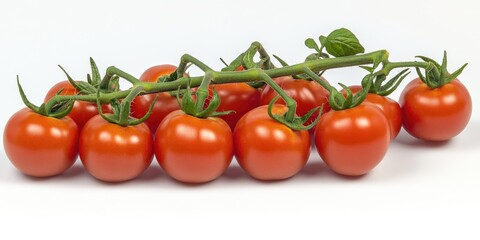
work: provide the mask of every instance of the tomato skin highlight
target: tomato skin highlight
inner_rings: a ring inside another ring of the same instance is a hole
[[[71,118],[67,117],[60,119],[39,115],[26,107],[13,115],[6,124],[4,131],[3,141],[6,154],[14,166],[24,174],[35,177],[46,177],[58,175],[70,168],[74,163],[77,157],[78,151],[77,145],[79,135],[77,126]]]
[[[276,80],[277,84],[291,97],[297,102],[296,115],[302,116],[312,109],[316,107],[323,106],[322,115],[330,110],[330,106],[328,101],[329,97],[329,92],[316,82],[300,79],[294,79],[291,77],[283,77]],[[268,105],[272,99],[278,95],[270,86],[266,86],[262,93],[260,105]],[[307,124],[313,122],[319,114],[316,112],[311,116],[307,122]],[[279,98],[276,102],[278,104],[285,104],[283,99]]]
[[[323,115],[315,129],[315,143],[317,150],[321,157],[331,170],[339,174],[349,176],[360,176],[365,174],[379,164],[387,152],[390,140],[390,131],[387,119],[383,113],[377,106],[367,103],[363,103],[354,108],[338,111],[333,110]]]
[[[155,135],[155,155],[159,164],[166,173],[171,177],[179,181],[187,183],[203,183],[211,181],[221,176],[230,164],[233,157],[233,143],[232,134],[230,128],[226,122],[219,118],[211,117],[204,119],[198,118],[185,114],[180,109],[169,114],[160,124]]]
[[[270,118],[267,111],[268,106],[261,106],[252,110],[243,116],[238,122],[233,134],[235,147],[235,155],[238,162],[242,169],[252,177],[259,180],[281,180],[289,178],[297,174],[305,165],[309,157],[310,151],[310,139],[308,131],[295,131],[280,123]],[[287,110],[286,106],[276,104],[272,110],[274,114],[283,114]]]
[[[387,118],[389,123],[391,140],[395,139],[398,135],[401,129],[402,125],[402,114],[400,104],[394,100],[388,97],[372,93],[368,93],[364,102],[371,103],[375,105],[381,109]],[[355,94],[362,90],[362,86],[357,85],[349,86],[349,89]],[[346,96],[346,92],[342,89],[340,92]]]
[[[79,128],[80,131],[87,121],[94,116],[98,115],[98,111],[97,104],[92,102],[80,101],[75,101],[73,108],[68,116],[73,119]],[[63,89],[60,95],[74,95],[78,93],[74,86],[67,80],[58,83],[51,87],[44,98],[44,102],[46,102],[56,95],[56,93],[62,89]],[[109,105],[102,105],[102,111],[106,113],[110,113],[112,111]]]
[[[472,110],[472,103],[470,95],[468,91],[462,83],[456,79],[445,85],[439,88],[431,89],[419,79],[414,79],[404,89],[400,97],[400,103],[402,111],[403,123],[403,127],[408,133],[417,138],[429,141],[443,141],[451,139],[463,131],[469,121]]]
[[[151,163],[153,156],[153,138],[149,128],[144,123],[133,126],[123,127],[106,121],[99,114],[87,122],[80,134],[79,148],[80,158],[86,170],[94,177],[100,180],[108,182],[120,182],[130,180],[135,178],[145,171]]]
[[[158,96],[157,100],[154,104],[152,112],[150,116],[145,122],[150,128],[152,133],[155,133],[158,126],[163,119],[170,113],[176,110],[180,109],[178,102],[176,97],[167,92],[161,92],[159,93],[142,95],[137,97],[132,101],[131,108],[131,115],[136,118],[142,118],[148,111],[156,96]],[[177,67],[173,65],[164,64],[154,66],[148,69],[140,76],[139,80],[145,82],[156,82],[161,76],[168,75],[176,71]]]

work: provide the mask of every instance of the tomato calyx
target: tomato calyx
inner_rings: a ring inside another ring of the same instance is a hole
[[[425,62],[430,63],[429,67],[425,69],[425,75],[421,73],[420,69],[416,66],[416,71],[419,77],[428,87],[432,88],[439,88],[457,78],[468,64],[467,62],[461,67],[452,73],[449,73],[447,69],[447,54],[444,50],[443,60],[441,65],[433,59],[423,56],[415,56]]]
[[[404,69],[393,77],[390,80],[386,81],[387,78],[386,75],[381,74],[376,76],[375,78],[364,78],[361,83],[362,87],[367,87],[365,86],[370,85],[369,93],[373,93],[382,96],[387,96],[396,90],[401,83],[405,78],[410,73],[408,69]],[[372,81],[369,84],[368,81]]]
[[[269,116],[273,119],[285,125],[294,130],[300,131],[304,130],[308,130],[312,128],[317,124],[320,119],[323,109],[323,105],[319,107],[316,107],[310,110],[304,115],[299,117],[295,116],[290,119],[289,112],[295,113],[296,105],[292,106],[287,106],[288,110],[282,115],[272,113],[272,110],[275,104],[280,97],[281,96],[277,95],[269,103],[267,111]],[[304,125],[310,118],[318,110],[318,115],[309,125]]]
[[[74,100],[64,100],[57,103],[53,103],[51,99],[47,103],[43,103],[39,106],[34,104],[29,101],[21,85],[19,80],[19,76],[17,74],[17,84],[20,95],[23,102],[26,106],[34,112],[41,115],[56,118],[62,118],[68,115],[73,108]],[[61,90],[55,94],[58,95],[64,90],[62,88]]]
[[[116,124],[124,127],[128,126],[132,126],[140,124],[147,120],[150,116],[158,96],[155,97],[146,114],[141,118],[137,119],[130,117],[130,113],[131,103],[135,98],[137,96],[145,90],[140,86],[136,86],[131,89],[131,91],[121,102],[117,99],[112,100],[111,103],[113,114],[109,114],[107,115],[103,113],[101,101],[100,90],[97,91],[97,102],[96,100],[99,115],[108,122]]]
[[[96,94],[98,88],[105,92],[114,92],[119,90],[119,76],[114,74],[112,75],[106,74],[103,79],[102,79],[98,68],[94,60],[90,57],[91,74],[87,74],[87,81],[74,81],[72,77],[68,73],[61,65],[58,65],[60,69],[64,72],[68,80],[73,87],[77,90],[79,95],[86,94]]]
[[[373,80],[374,76],[372,74],[368,74],[363,78],[362,82],[366,82],[366,86],[363,86],[361,90],[357,93],[353,94],[350,88],[343,84],[339,83],[343,90],[347,94],[343,94],[336,89],[331,87],[329,99],[330,108],[337,111],[353,108],[361,104],[365,99],[372,85]]]
[[[206,101],[208,94],[208,85],[204,85],[207,86],[207,90],[200,86],[195,93],[195,100],[192,94],[189,80],[186,87],[186,91],[183,91],[179,88],[177,92],[177,100],[180,107],[182,111],[189,115],[199,118],[217,117],[229,114],[235,113],[235,111],[226,111],[218,112],[216,111],[220,105],[220,98],[215,88],[213,88],[213,93],[211,98],[207,106],[205,106]],[[180,99],[180,92],[184,93]]]

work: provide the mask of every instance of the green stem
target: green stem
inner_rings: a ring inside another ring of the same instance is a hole
[[[297,105],[294,99],[291,98],[275,81],[273,81],[271,77],[261,70],[257,69],[255,69],[256,75],[257,73],[259,77],[261,77],[263,81],[269,85],[272,89],[274,89],[285,102],[288,109],[286,113],[285,120],[288,122],[292,122],[295,116],[296,109]]]
[[[254,69],[242,71],[232,71],[218,72],[214,71],[209,67],[197,59],[187,54],[182,57],[182,60],[178,69],[182,74],[177,76],[183,76],[183,72],[188,63],[192,63],[205,71],[207,76],[210,75],[208,80],[215,84],[242,82],[265,81],[265,76],[272,78],[301,74],[305,73],[306,68],[312,71],[319,71],[336,68],[365,65],[374,63],[376,59],[389,57],[386,49],[365,54],[334,58],[320,59],[297,64],[280,68],[266,70]],[[190,80],[190,87],[197,87],[201,85],[205,77],[201,76],[197,77],[183,77],[171,82],[156,83],[148,82],[140,82],[135,78],[129,74],[115,67],[109,67],[107,70],[107,75],[115,74],[126,79],[136,86],[141,85],[145,91],[141,94],[146,94],[159,92],[174,91],[180,88],[184,89]],[[427,68],[431,64],[423,62],[390,62],[386,61],[382,69],[373,75],[387,74],[394,68],[414,67]],[[97,98],[95,93],[86,95],[75,95],[71,96],[65,95],[58,95],[52,98],[46,105],[47,109],[57,103],[67,100],[74,100],[96,102]],[[101,94],[101,103],[107,103],[114,99],[120,99],[124,98],[129,94],[131,90],[121,91]]]
[[[205,102],[205,101],[208,97],[209,92],[208,88],[212,79],[214,79],[212,75],[213,73],[213,71],[207,71],[206,70],[205,75],[200,85],[197,89],[196,94],[196,105],[195,107],[200,113],[202,109],[203,110]]]
[[[305,74],[306,74],[311,78],[318,83],[325,89],[329,92],[331,92],[332,88],[333,88],[328,82],[324,81],[316,74],[312,71],[306,67],[304,69]]]
[[[402,68],[417,67],[426,69],[427,68],[430,66],[430,63],[426,62],[419,62],[413,61],[415,62],[386,62],[383,67],[382,69],[375,73],[373,74],[375,75],[379,75],[384,74],[382,75],[387,75],[389,74],[391,70],[398,68]]]
[[[177,76],[183,76],[186,70],[189,63],[191,63],[198,67],[203,71],[205,72],[209,71],[213,71],[211,68],[196,58],[188,54],[184,54],[181,58],[180,63],[177,69]]]
[[[134,85],[135,85],[141,81],[139,80],[133,76],[113,66],[107,67],[105,79],[106,78],[110,79],[112,77],[110,76],[116,75],[120,76]]]

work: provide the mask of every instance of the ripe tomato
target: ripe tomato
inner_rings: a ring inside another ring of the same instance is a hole
[[[158,126],[163,119],[167,115],[171,112],[180,109],[176,97],[167,92],[162,92],[160,93],[152,94],[148,94],[136,97],[132,102],[131,107],[131,115],[136,118],[140,118],[144,116],[148,111],[156,96],[158,96],[157,100],[154,105],[152,112],[150,116],[145,122],[150,128],[154,134]],[[146,82],[156,82],[161,76],[168,75],[175,71],[178,68],[172,65],[164,64],[166,65],[157,65],[152,67],[148,69],[140,76],[139,80]]]
[[[310,151],[310,139],[308,131],[296,131],[270,118],[267,111],[268,106],[261,106],[252,110],[243,116],[238,122],[233,134],[236,158],[241,167],[252,177],[261,180],[279,180],[289,178],[298,173],[305,165],[309,157]],[[287,109],[284,105],[274,105],[272,110],[274,114],[284,114]]]
[[[290,77],[286,78],[280,78],[276,81],[283,90],[291,97],[297,102],[296,114],[300,116],[305,114],[312,109],[319,106],[323,106],[323,113],[329,112],[330,108],[328,101],[329,96],[329,92],[326,90],[319,84],[314,81],[311,81],[299,79],[294,79]],[[266,86],[264,90],[261,95],[261,105],[268,105],[271,100],[278,95],[270,86]],[[306,124],[310,123],[314,121],[318,115],[318,113],[314,113],[309,119]],[[276,103],[281,104],[285,104],[283,99],[279,98]]]
[[[379,94],[368,93],[366,98],[363,102],[371,103],[375,105],[381,109],[387,118],[389,124],[391,141],[397,136],[401,129],[402,123],[402,116],[401,109],[399,103],[389,97],[383,96],[377,95]],[[355,85],[353,86],[349,86],[350,90],[355,94],[362,90],[362,86]],[[345,95],[346,93],[342,88],[341,92]]]
[[[74,121],[70,118],[66,117],[59,119],[43,116],[34,112],[28,108],[24,108],[16,113],[10,118],[5,127],[3,140],[4,148],[8,157],[15,167],[24,174],[36,177],[45,177],[57,175],[62,173],[73,165],[77,157],[78,128]]]
[[[185,114],[180,109],[171,113],[163,120],[159,126],[155,136],[155,155],[160,165],[169,176],[179,181],[187,183],[202,183],[211,181],[222,175],[229,165],[233,157],[233,143],[231,130],[226,122],[219,118],[211,117],[204,119],[198,118]]]
[[[97,104],[96,103],[81,101],[76,101],[71,112],[67,115],[72,118],[78,126],[80,130],[81,130],[87,121],[94,116],[98,114]],[[71,85],[69,81],[61,81],[55,85],[49,90],[44,99],[44,102],[46,102],[56,95],[56,93],[62,89],[63,89],[60,95],[74,95],[79,92]],[[103,105],[102,108],[103,112],[111,112],[111,108],[107,105]]]
[[[88,172],[97,179],[109,182],[118,182],[130,180],[140,175],[150,164],[153,158],[153,137],[147,125],[143,123],[138,125],[125,127],[105,121],[99,114],[88,121],[82,130],[80,135],[79,146],[80,159]]]
[[[321,157],[331,170],[339,174],[350,176],[357,176],[365,174],[375,167],[383,158],[387,151],[390,140],[390,132],[388,120],[380,109],[372,104],[367,103],[363,103],[358,106],[349,109],[338,111],[332,110],[321,117],[315,129],[315,143],[317,150]]]
[[[468,91],[462,83],[456,79],[441,87],[433,89],[430,88],[418,78],[411,81],[404,89],[400,97],[400,103],[402,111],[403,125],[406,131],[416,138],[432,141],[441,141],[448,140],[459,134],[466,126],[470,118],[472,110],[472,103],[470,95]]]
[[[259,106],[260,102],[260,92],[256,89],[245,83],[229,83],[225,84],[220,84],[213,86],[209,87],[211,97],[213,95],[212,88],[215,88],[220,98],[220,104],[217,111],[227,111],[232,110],[236,112],[234,113],[221,116],[219,117],[228,123],[232,131],[233,131],[239,119],[245,114],[249,111]]]

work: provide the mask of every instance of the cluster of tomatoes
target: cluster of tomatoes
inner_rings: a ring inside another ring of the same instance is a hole
[[[55,176],[62,173],[72,166],[78,154],[85,168],[92,176],[103,181],[118,182],[133,179],[143,173],[150,165],[154,155],[165,172],[174,179],[188,183],[200,183],[212,181],[222,175],[230,164],[234,155],[242,169],[252,177],[262,180],[279,180],[292,177],[304,167],[309,157],[312,139],[321,157],[332,171],[346,176],[358,176],[369,172],[383,159],[390,143],[397,135],[402,125],[412,136],[429,141],[444,141],[456,136],[464,129],[470,117],[472,105],[468,90],[456,79],[438,88],[432,89],[419,79],[411,81],[402,92],[399,103],[387,97],[369,93],[363,103],[355,107],[343,110],[329,110],[329,92],[316,82],[288,77],[281,77],[273,80],[299,104],[295,112],[300,116],[318,106],[323,106],[322,115],[317,125],[310,131],[293,130],[285,125],[272,119],[267,112],[267,105],[277,94],[271,87],[254,88],[245,83],[232,83],[210,86],[215,88],[221,100],[219,111],[235,110],[235,113],[217,117],[199,118],[188,115],[181,111],[176,97],[166,92],[137,96],[131,105],[131,116],[137,118],[144,116],[156,98],[150,117],[143,123],[133,126],[121,126],[107,121],[99,115],[96,103],[77,101],[68,116],[60,119],[40,115],[27,108],[21,110],[12,116],[5,127],[4,136],[4,148],[11,162],[24,174],[37,177]],[[160,76],[174,72],[177,67],[170,65],[161,65],[150,68],[140,77],[141,81],[156,82]],[[62,89],[61,94],[68,95],[77,94],[76,89],[66,80],[52,87],[44,100],[47,101]],[[274,114],[284,114],[287,110],[280,98],[271,110]],[[361,86],[351,86],[350,90],[354,93],[361,90]],[[104,112],[111,112],[110,106],[102,106]],[[318,114],[311,116],[310,122],[317,118]]]

